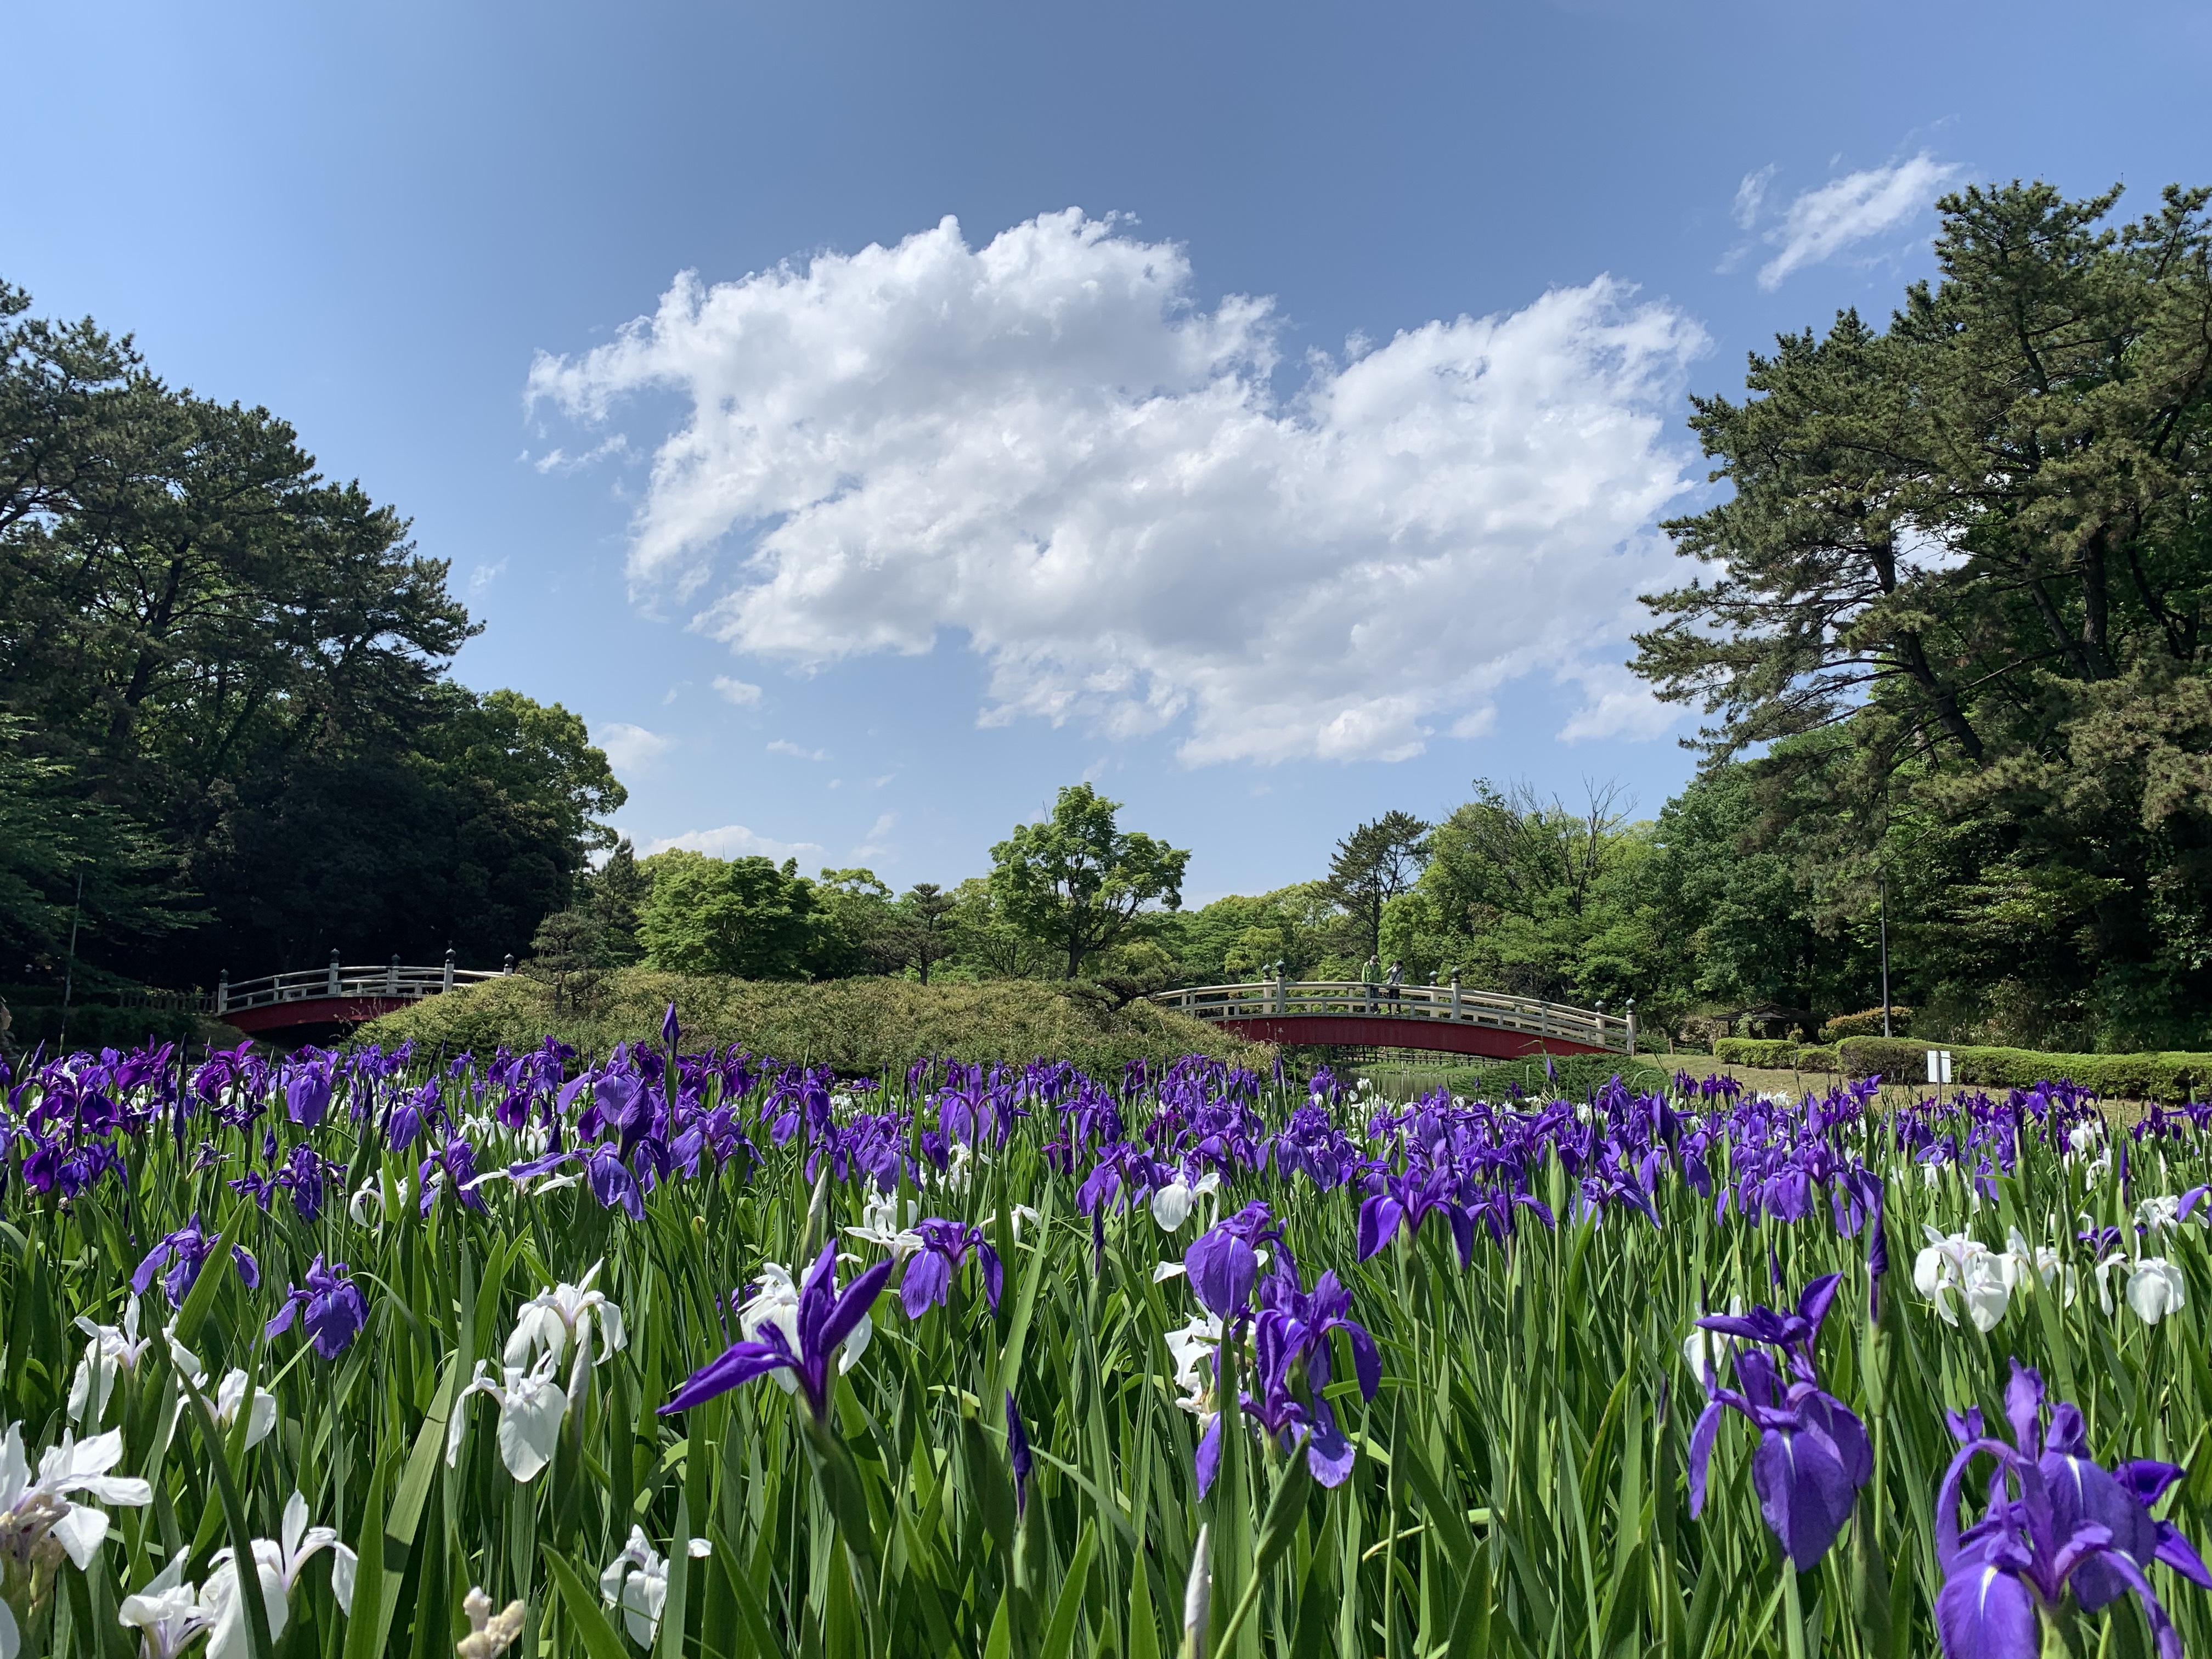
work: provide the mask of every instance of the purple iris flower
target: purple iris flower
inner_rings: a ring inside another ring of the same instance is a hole
[[[305,1288],[288,1285],[285,1300],[276,1315],[264,1326],[264,1336],[273,1338],[288,1331],[304,1308],[306,1328],[316,1352],[325,1360],[334,1359],[345,1351],[366,1324],[368,1309],[360,1290],[350,1281],[349,1267],[342,1262],[325,1267],[323,1256],[318,1253],[307,1272]]]
[[[660,1028],[660,1032],[664,1047],[672,1052],[678,1044],[680,1030],[675,1005],[672,1000],[667,1006]]]
[[[1451,1225],[1463,1267],[1471,1258],[1474,1218],[1452,1203],[1461,1182],[1449,1169],[1414,1169],[1400,1176],[1376,1176],[1376,1190],[1361,1204],[1358,1224],[1358,1255],[1363,1261],[1380,1251],[1402,1226],[1409,1238],[1417,1235],[1421,1224],[1431,1212],[1443,1215]]]
[[[612,1145],[602,1143],[589,1152],[586,1174],[588,1184],[604,1209],[620,1206],[635,1220],[642,1218],[642,1202],[635,1179]]]
[[[311,1127],[319,1125],[327,1112],[331,1097],[331,1074],[326,1064],[310,1064],[294,1072],[285,1084],[285,1096],[289,1115],[294,1123]]]
[[[1840,1275],[1828,1275],[1808,1286],[1795,1314],[1757,1308],[1742,1316],[1702,1317],[1699,1327],[1784,1350],[1795,1376],[1788,1382],[1771,1358],[1758,1348],[1732,1352],[1738,1389],[1725,1388],[1714,1375],[1704,1377],[1710,1397],[1692,1431],[1689,1463],[1691,1514],[1701,1514],[1706,1493],[1707,1466],[1724,1407],[1741,1412],[1761,1433],[1752,1459],[1752,1481],[1764,1518],[1799,1571],[1808,1571],[1827,1553],[1872,1471],[1872,1453],[1863,1424],[1843,1403],[1820,1389],[1813,1365],[1813,1345]]]
[[[1033,1470],[1034,1459],[1028,1437],[1012,1394],[1009,1390],[1006,1395],[1006,1413],[1009,1462],[1013,1476],[1018,1523],[1024,1515],[1030,1480]]]
[[[260,1273],[258,1262],[252,1254],[241,1245],[232,1245],[231,1254],[234,1267],[241,1281],[248,1290],[258,1289],[260,1280]]]
[[[2137,1596],[2163,1659],[2179,1659],[2182,1645],[2144,1571],[2155,1559],[2200,1586],[2212,1589],[2212,1578],[2195,1549],[2172,1523],[2153,1520],[2147,1510],[2182,1474],[2174,1465],[2146,1460],[2124,1463],[2110,1473],[2087,1457],[2082,1414],[2069,1402],[2054,1406],[2044,1428],[2044,1387],[2039,1374],[2014,1360],[2004,1401],[2013,1443],[1984,1434],[1978,1409],[1946,1419],[1960,1447],[1943,1476],[1936,1501],[1937,1551],[1947,1577],[1934,1609],[1943,1650],[1953,1659],[2033,1659],[2041,1650],[2039,1615],[2055,1614],[2069,1589],[2081,1608],[2094,1613],[2130,1590]],[[1983,1518],[1961,1534],[1957,1518],[1965,1477],[1973,1459],[1986,1453],[1998,1464]]]
[[[130,1280],[134,1294],[143,1295],[150,1285],[156,1272],[167,1265],[161,1285],[173,1310],[180,1310],[215,1243],[203,1230],[196,1212],[185,1225],[163,1237],[142,1261]]]
[[[1231,1319],[1244,1315],[1258,1273],[1257,1246],[1272,1240],[1280,1242],[1279,1230],[1270,1226],[1270,1213],[1265,1202],[1255,1202],[1224,1219],[1194,1241],[1185,1252],[1184,1263],[1188,1281],[1201,1304],[1220,1318]]]
[[[979,1261],[989,1306],[996,1312],[1002,1285],[1002,1264],[996,1252],[986,1241],[981,1227],[932,1217],[917,1222],[914,1230],[922,1239],[922,1249],[909,1259],[900,1285],[900,1300],[908,1319],[916,1319],[931,1306],[941,1305],[948,1299],[952,1273],[972,1251]]]
[[[270,1185],[289,1190],[296,1212],[303,1219],[313,1221],[319,1217],[324,1199],[325,1181],[331,1173],[343,1174],[344,1166],[327,1164],[304,1143],[295,1147],[282,1170],[274,1176]]]
[[[1287,1455],[1304,1447],[1312,1476],[1324,1486],[1334,1487],[1349,1476],[1355,1454],[1324,1395],[1332,1375],[1331,1334],[1340,1330],[1346,1335],[1362,1397],[1371,1401],[1380,1383],[1380,1357],[1370,1334],[1350,1316],[1351,1297],[1329,1270],[1322,1272],[1310,1292],[1300,1289],[1296,1271],[1285,1261],[1260,1285],[1260,1310],[1254,1327],[1253,1391],[1242,1392],[1243,1412]],[[1218,1472],[1221,1447],[1221,1417],[1214,1414],[1196,1449],[1194,1462],[1200,1494],[1203,1498]]]
[[[664,1414],[685,1410],[777,1370],[791,1370],[817,1422],[828,1420],[836,1352],[865,1317],[888,1280],[893,1264],[884,1261],[861,1273],[840,1292],[835,1284],[836,1246],[826,1244],[801,1283],[797,1312],[798,1345],[795,1352],[781,1325],[771,1322],[760,1326],[762,1340],[737,1341],[718,1358],[693,1373],[659,1410]]]
[[[422,1103],[418,1096],[410,1096],[395,1102],[388,1115],[386,1126],[387,1144],[392,1152],[404,1152],[422,1133]],[[434,1102],[437,1085],[433,1082],[424,1085],[422,1091]]]

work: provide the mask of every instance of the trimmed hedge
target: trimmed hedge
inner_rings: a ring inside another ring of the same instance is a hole
[[[1554,1058],[1552,1074],[1547,1077],[1541,1060],[1497,1060],[1445,1066],[1337,1067],[1339,1079],[1348,1085],[1361,1076],[1372,1079],[1378,1093],[1396,1101],[1411,1101],[1441,1087],[1464,1098],[1503,1101],[1516,1085],[1525,1097],[1555,1093],[1571,1100],[1586,1101],[1615,1076],[1633,1092],[1660,1092],[1670,1085],[1672,1073],[1651,1057],[1583,1054]]]
[[[2009,1048],[1946,1045],[1939,1042],[1874,1038],[1850,1038],[1840,1044],[1844,1069],[1851,1077],[1879,1076],[1903,1085],[1925,1082],[1926,1053],[1931,1048],[1951,1047],[1954,1084],[1990,1088],[2028,1088],[2044,1081],[2069,1079],[2106,1097],[2178,1103],[2212,1092],[2212,1054],[2179,1052],[2107,1054],[2050,1053]]]
[[[1878,1007],[1857,1012],[1839,1015],[1824,1023],[1820,1032],[1824,1042],[1833,1044],[1849,1037],[1881,1036],[1885,1013]],[[1893,1003],[1888,1010],[1891,1035],[1900,1037],[1908,1032],[1913,1010]]]
[[[1723,1038],[1715,1042],[1715,1059],[1723,1064],[1749,1068],[1831,1073],[1839,1069],[1840,1058],[1837,1046],[1803,1045],[1792,1039],[1755,1039]]]
[[[1020,1064],[1039,1056],[1069,1060],[1097,1076],[1113,1078],[1128,1059],[1158,1060],[1196,1052],[1262,1070],[1271,1066],[1274,1051],[1142,1000],[1118,1008],[1075,986],[1012,981],[923,985],[890,977],[805,982],[768,982],[678,975],[634,967],[613,972],[588,1010],[556,1009],[550,988],[523,974],[501,977],[432,997],[362,1027],[356,1041],[393,1045],[411,1038],[419,1048],[487,1054],[501,1044],[524,1049],[551,1035],[587,1053],[605,1054],[619,1041],[657,1041],[663,1010],[673,1001],[689,1044],[739,1043],[759,1054],[830,1066],[847,1076],[881,1073],[927,1056]]]

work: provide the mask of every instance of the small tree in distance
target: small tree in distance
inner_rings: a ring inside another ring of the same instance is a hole
[[[1393,810],[1374,821],[1359,825],[1339,842],[1329,867],[1328,890],[1342,907],[1362,921],[1370,953],[1379,953],[1383,910],[1390,900],[1410,890],[1425,868],[1429,856],[1429,823],[1404,811]]]
[[[1086,960],[1142,931],[1145,907],[1156,902],[1170,910],[1181,908],[1181,884],[1189,854],[1141,832],[1120,830],[1115,817],[1121,804],[1106,799],[1087,783],[1061,787],[1049,818],[1017,826],[1008,839],[993,847],[991,884],[1015,927],[1064,959],[1066,978],[1078,978]]]
[[[896,902],[889,939],[902,966],[914,965],[922,985],[929,982],[932,966],[953,954],[956,899],[935,883],[917,883]]]

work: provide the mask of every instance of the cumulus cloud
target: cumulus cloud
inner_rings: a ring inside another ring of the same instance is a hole
[[[467,584],[467,591],[471,600],[481,600],[495,582],[507,570],[509,562],[506,557],[493,562],[479,562],[471,569]]]
[[[813,667],[868,652],[925,653],[944,632],[961,633],[992,668],[987,720],[1080,718],[1117,737],[1176,728],[1185,762],[1407,757],[1440,727],[1468,723],[1505,680],[1618,659],[1623,602],[1663,574],[1668,556],[1647,531],[1654,512],[1686,488],[1686,453],[1672,438],[1687,363],[1706,343],[1695,321],[1609,277],[1548,293],[1511,314],[1431,321],[1334,362],[1317,357],[1293,395],[1275,392],[1279,328],[1269,301],[1235,296],[1203,309],[1181,248],[1139,240],[1073,210],[1023,223],[972,249],[951,219],[906,240],[708,286],[688,274],[612,342],[578,357],[540,356],[530,392],[588,423],[604,421],[629,394],[672,388],[690,402],[690,418],[658,448],[629,550],[633,584],[672,592],[694,608],[696,625],[740,650]]]
[[[714,690],[728,702],[741,707],[757,706],[763,698],[762,687],[727,676],[717,675],[712,681]]]
[[[690,831],[648,842],[646,848],[647,855],[680,848],[698,852],[711,857],[726,859],[757,855],[780,861],[793,857],[806,860],[820,855],[824,850],[819,844],[808,842],[786,842],[759,835],[744,825],[731,824],[712,829]]]
[[[1757,274],[1760,288],[1771,292],[1793,271],[1825,260],[1854,244],[1894,230],[1909,222],[1964,170],[1956,163],[1940,162],[1924,152],[1893,166],[1856,171],[1798,195],[1790,204],[1781,222],[1765,238],[1780,250]]]
[[[596,728],[597,744],[606,753],[610,763],[617,771],[646,766],[674,747],[676,740],[629,722],[607,722]]]
[[[766,746],[769,752],[818,762],[829,758],[827,751],[820,749],[810,750],[787,739],[778,738],[770,741]]]

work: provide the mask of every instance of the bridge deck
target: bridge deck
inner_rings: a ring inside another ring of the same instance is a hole
[[[1155,1003],[1237,1030],[1251,1040],[1291,1045],[1391,1046],[1500,1058],[1534,1055],[1636,1052],[1632,1002],[1625,1015],[1454,986],[1405,985],[1394,991],[1355,981],[1260,981],[1185,988],[1156,994]]]

